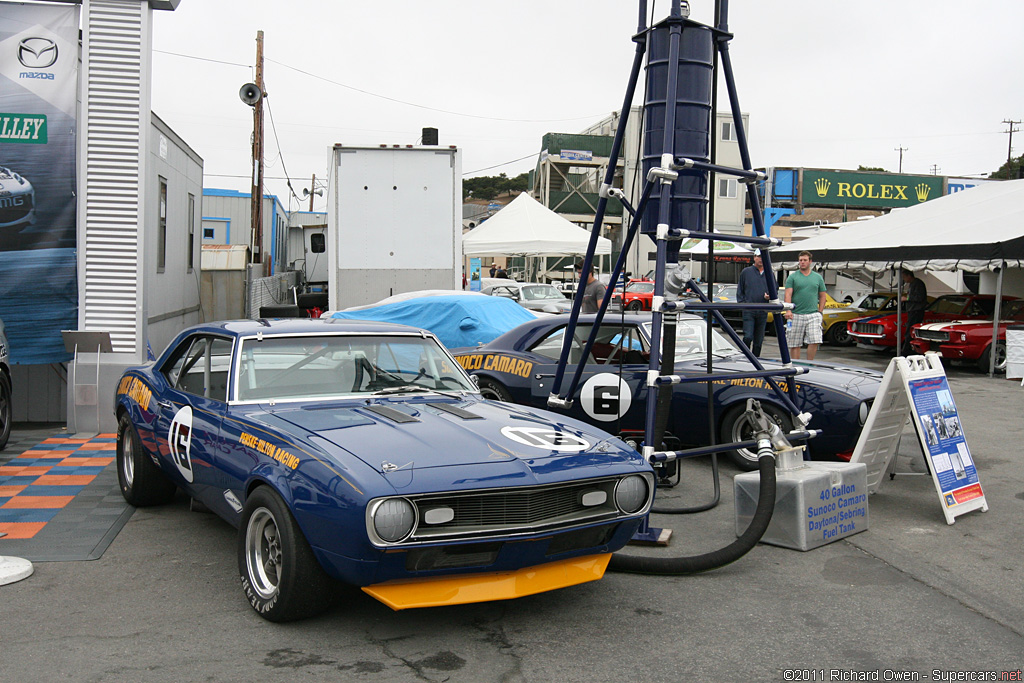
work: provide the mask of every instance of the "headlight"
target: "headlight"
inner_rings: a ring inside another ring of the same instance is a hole
[[[858,417],[860,425],[862,426],[865,424],[869,414],[871,405],[869,401],[864,401],[860,403]]]
[[[403,498],[391,498],[381,502],[372,513],[374,530],[381,540],[392,543],[405,539],[412,531],[415,524],[415,508],[409,501]]]
[[[618,508],[625,513],[632,514],[642,509],[647,500],[649,491],[647,480],[639,475],[630,475],[620,480],[615,489],[615,501]]]
[[[966,342],[967,340],[967,336],[969,336],[965,333],[959,333],[960,341],[962,342]]]

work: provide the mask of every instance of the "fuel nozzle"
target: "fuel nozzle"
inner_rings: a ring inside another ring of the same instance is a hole
[[[794,447],[789,442],[780,426],[764,413],[758,400],[752,398],[747,401],[746,416],[753,428],[757,442],[757,452],[758,458],[771,456],[777,459],[777,467],[781,470],[797,469],[803,466],[803,456],[804,446]]]

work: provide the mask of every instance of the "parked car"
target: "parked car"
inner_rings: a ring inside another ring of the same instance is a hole
[[[609,305],[609,310],[616,311],[626,310],[631,311],[651,310],[653,296],[655,286],[653,282],[645,281],[636,281],[627,285],[623,293],[615,292],[612,296]]]
[[[121,493],[132,506],[156,505],[171,500],[177,487],[238,529],[237,554],[241,588],[253,608],[267,620],[282,621],[313,614],[325,607],[332,578],[356,586],[395,609],[506,599],[600,579],[612,552],[626,544],[649,509],[654,495],[654,470],[634,449],[598,428],[555,413],[485,400],[462,368],[431,333],[402,325],[332,319],[216,322],[183,330],[153,364],[127,369],[117,388],[114,407],[118,421],[116,463]],[[523,363],[505,371],[525,372]]]
[[[863,295],[847,306],[839,305],[834,307],[827,305],[823,315],[824,340],[828,343],[839,346],[847,346],[855,344],[855,340],[849,333],[847,322],[855,318],[868,317],[891,311],[895,313],[897,305],[897,294],[893,292],[872,292]],[[934,301],[934,297],[928,297],[928,302]]]
[[[651,315],[628,313],[605,319],[569,413],[571,417],[600,426],[639,442],[644,427],[651,326]],[[545,407],[567,326],[565,318],[549,317],[521,325],[480,348],[455,350],[456,359],[476,377],[484,397],[539,407]],[[870,370],[811,361],[795,362],[810,371],[797,377],[795,404],[799,409],[813,414],[809,427],[823,430],[823,434],[809,441],[810,454],[819,459],[839,457],[849,459],[878,388],[882,375]],[[716,381],[714,397],[715,427],[720,444],[750,439],[751,428],[744,414],[747,398],[759,399],[767,412],[787,431],[793,427],[790,416],[763,378]],[[707,417],[707,385],[702,383],[674,384],[669,430],[671,438],[684,445],[699,446],[711,443]],[[675,373],[686,376],[706,373],[706,326],[703,318],[685,313],[678,318]],[[752,365],[721,333],[713,330],[714,369],[728,371],[752,371]],[[596,316],[584,314],[570,344],[569,362],[577,365]],[[756,453],[743,450],[732,453],[732,460],[745,469],[757,468]],[[781,363],[762,360],[767,369],[781,368]]]
[[[927,323],[915,327],[912,332],[911,344],[916,352],[922,354],[928,351],[939,352],[946,360],[975,363],[979,369],[985,372],[989,371],[992,348],[993,319],[986,320]],[[1007,325],[1024,323],[1024,300],[1018,299],[1007,303],[1002,307],[997,336],[995,355],[995,371],[1001,373],[1006,371],[1006,331]]]
[[[5,332],[5,328],[2,320],[0,320],[0,450],[5,449],[10,436],[13,418],[12,389],[12,382],[10,366],[10,351]]]
[[[0,166],[0,227],[18,226],[34,222],[35,217],[35,193],[32,184],[22,176],[9,168]]]
[[[573,302],[554,286],[549,284],[535,283],[524,283],[509,281],[505,283],[491,285],[482,289],[480,293],[512,299],[527,309],[549,313],[561,313],[569,311]]]
[[[952,294],[938,297],[929,304],[924,313],[923,323],[949,322],[956,320],[978,320],[987,318],[991,320],[994,313],[995,297],[991,295],[961,294]],[[857,346],[882,351],[894,349],[896,345],[896,312],[892,312],[852,319],[847,324],[849,333],[855,340]],[[1003,297],[1003,306],[1016,297]]]

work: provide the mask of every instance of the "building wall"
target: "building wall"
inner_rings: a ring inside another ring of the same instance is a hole
[[[146,340],[156,355],[183,328],[201,322],[199,271],[200,267],[203,160],[154,114],[149,133],[149,160],[145,185],[147,214],[144,241],[146,252],[145,292]],[[160,230],[161,193],[161,183],[166,183],[166,232]],[[164,256],[163,268],[158,265],[162,239]]]
[[[202,244],[221,245],[228,244],[249,245],[251,241],[251,193],[204,187],[202,215],[203,235]],[[288,255],[288,243],[287,214],[277,197],[273,195],[263,195],[263,245],[265,253],[273,258],[273,272],[287,270],[289,261],[296,257]]]

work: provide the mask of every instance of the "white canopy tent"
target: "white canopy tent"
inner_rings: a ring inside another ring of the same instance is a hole
[[[833,269],[862,268],[875,273],[901,266],[914,270],[962,270],[974,272],[1024,266],[1024,180],[987,183],[869,220],[850,222],[832,233],[796,242],[771,251],[773,266],[794,267],[800,250],[811,251],[816,264]]]
[[[586,253],[591,235],[589,231],[579,227],[539,203],[526,193],[521,193],[518,197],[472,231],[463,236],[463,251],[466,256],[572,256]],[[611,254],[611,240],[599,236],[596,251],[598,255]]]

